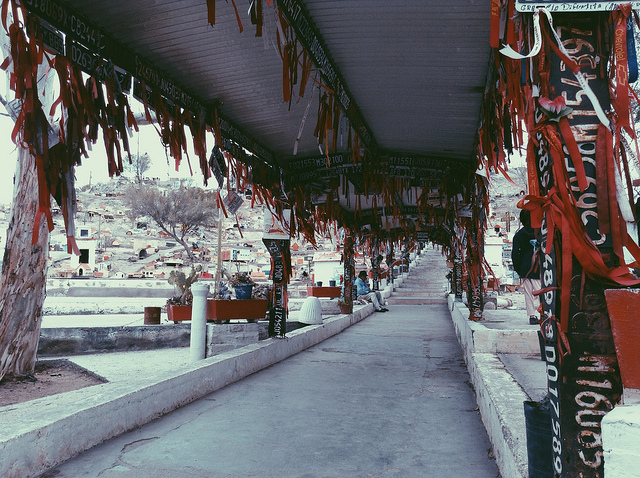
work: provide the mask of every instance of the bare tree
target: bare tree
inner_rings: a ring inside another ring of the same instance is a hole
[[[513,181],[517,184],[522,187],[526,194],[528,191],[528,174],[526,165],[523,167],[516,167],[508,171]]]
[[[218,214],[216,195],[198,188],[188,188],[184,187],[163,191],[154,186],[137,185],[129,188],[126,195],[126,200],[132,213],[139,217],[148,217],[154,221],[157,226],[168,234],[183,247],[190,261],[195,263],[197,259],[189,242],[189,237],[199,232],[201,227],[214,226],[217,220]]]
[[[141,155],[140,154],[131,156],[131,163],[125,162],[124,166],[125,170],[129,175],[133,176],[137,184],[142,184],[143,178],[144,173],[150,169],[151,165],[151,159],[147,152]]]

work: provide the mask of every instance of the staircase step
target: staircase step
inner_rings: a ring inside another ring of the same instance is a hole
[[[426,290],[420,289],[412,290],[398,289],[391,294],[391,297],[421,297],[444,296],[447,291],[446,289],[430,290]]]
[[[447,301],[446,297],[389,297],[387,301],[389,305],[428,305],[433,304],[446,303]]]

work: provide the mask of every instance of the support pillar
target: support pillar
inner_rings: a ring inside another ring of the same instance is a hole
[[[604,476],[602,440],[600,423],[603,416],[619,402],[622,390],[602,281],[588,277],[574,256],[563,262],[562,241],[571,241],[571,234],[548,236],[551,221],[547,211],[543,219],[540,234],[542,287],[547,290],[541,297],[544,317],[543,326],[551,415],[553,466],[555,477],[600,478]],[[540,195],[547,196],[553,185],[565,179],[554,177],[553,171],[566,166],[570,187],[589,237],[607,260],[613,258],[610,235],[602,233],[606,229],[599,219],[598,205],[609,204],[608,198],[600,202],[607,188],[597,189],[596,178],[603,170],[596,157],[599,123],[592,104],[571,72],[556,55],[551,54],[549,81],[552,93],[543,88],[543,94],[551,100],[562,96],[574,112],[567,118],[584,167],[588,187],[580,192],[574,164],[563,139],[563,153],[552,149],[546,136],[538,129],[534,136],[536,146],[535,159]],[[580,18],[554,15],[555,26],[561,33],[562,43],[581,66],[582,73],[604,109],[609,109],[609,92],[606,68],[600,68],[603,58],[598,56],[603,50],[598,43],[599,24],[597,15],[585,15]],[[564,134],[557,122],[549,122],[538,107],[534,120],[537,126],[552,127],[556,133]],[[568,319],[562,319],[562,305],[568,308]],[[561,291],[570,290],[562,302]],[[562,227],[555,218],[555,228]],[[554,247],[546,248],[550,240]]]
[[[193,296],[190,337],[190,362],[196,362],[206,357],[206,323],[207,295],[209,291],[208,285],[201,283],[194,283],[191,288]]]
[[[393,267],[394,247],[393,243],[389,243],[389,249],[385,259],[386,262],[388,267],[388,279],[389,283],[393,285],[394,281]]]
[[[457,241],[454,245],[453,275],[452,281],[455,298],[456,302],[463,302],[463,261],[461,247],[461,243],[460,245]]]
[[[344,313],[351,313],[353,310],[353,304],[356,299],[357,301],[357,290],[354,284],[355,278],[355,263],[354,242],[352,237],[347,233],[344,240],[343,255],[344,272],[343,277],[344,283],[342,300],[344,304],[342,311]]]
[[[373,286],[371,290],[376,291],[380,290],[380,265],[383,259],[381,255],[377,254],[371,258],[371,268],[373,277],[372,278],[372,284]]]
[[[475,321],[483,320],[483,312],[484,302],[482,268],[482,245],[479,239],[479,229],[474,218],[468,220],[467,227],[467,281],[468,307],[470,311],[470,315],[469,319]]]
[[[290,244],[289,240],[263,238],[263,242],[270,253],[273,285],[272,296],[272,304],[269,313],[269,330],[268,332],[270,337],[284,337],[286,333],[287,305],[287,286],[291,273]]]

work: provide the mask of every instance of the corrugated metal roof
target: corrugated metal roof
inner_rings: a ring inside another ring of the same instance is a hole
[[[442,0],[426,2],[422,0],[303,0],[305,5],[335,63],[379,146],[386,150],[451,158],[453,162],[471,161],[489,55],[488,36],[489,0]],[[306,98],[287,104],[282,101],[282,63],[276,45],[274,10],[265,3],[263,37],[257,37],[247,15],[248,1],[236,0],[244,28],[240,34],[232,4],[218,0],[216,4],[216,25],[207,24],[207,2],[203,0],[160,0],[143,2],[126,0],[65,0],[67,4],[110,35],[147,60],[205,105],[219,104],[221,113],[283,160],[290,159],[311,90],[308,85]],[[319,95],[316,91],[298,151],[299,156],[319,153],[314,134]]]
[[[458,159],[468,159],[471,154],[488,63],[488,2],[458,1],[417,1],[389,2],[384,0],[370,1],[317,0],[305,2],[328,47],[381,147],[385,149],[430,155],[447,156]]]

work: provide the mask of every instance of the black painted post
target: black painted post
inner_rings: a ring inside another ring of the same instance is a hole
[[[473,218],[469,220],[467,230],[467,266],[468,270],[467,279],[467,289],[468,307],[470,311],[470,315],[469,319],[475,321],[483,320],[483,309],[484,305],[482,269],[482,252],[478,237],[478,229],[476,220]]]
[[[561,316],[561,303],[559,294],[555,289],[549,290],[541,296],[545,319],[543,325],[549,394],[551,401],[553,467],[556,477],[600,478],[604,476],[602,441],[600,425],[602,417],[619,402],[622,389],[602,283],[583,274],[582,268],[574,256],[572,260],[568,322],[559,326],[555,318]],[[588,184],[587,189],[580,193],[574,165],[565,144],[563,152],[573,195],[590,238],[603,254],[611,254],[611,237],[601,232],[602,226],[598,220],[598,201],[596,183],[596,145],[599,122],[592,105],[573,75],[557,56],[551,55],[550,81],[556,97],[562,95],[574,111],[568,119],[580,153]],[[560,28],[562,43],[573,58],[579,61],[584,76],[605,110],[609,108],[609,93],[606,68],[600,69],[600,63],[607,60],[598,56],[603,50],[598,43],[598,15],[585,15],[579,19],[572,17],[571,29],[565,26]],[[547,241],[555,241],[550,253],[541,255],[542,288],[553,288],[563,283],[563,277],[557,277],[557,263],[563,240],[568,241],[569,237],[547,237],[549,218],[545,216],[540,233],[541,251],[545,250]],[[537,145],[535,156],[541,195],[546,195],[557,179],[553,177],[550,146],[539,130],[534,136]],[[538,108],[535,120],[538,125],[544,124],[545,118]],[[567,17],[558,15],[553,17],[557,28]],[[564,263],[561,269],[565,275],[569,265]]]
[[[272,278],[273,282],[272,299],[272,304],[269,317],[269,330],[268,332],[270,337],[284,337],[286,333],[287,303],[287,284],[289,280],[291,270],[290,259],[290,240],[270,239],[262,239],[270,254],[271,258]]]
[[[463,261],[461,247],[460,243],[457,242],[454,244],[453,279],[455,298],[455,302],[462,302],[463,298]]]
[[[380,276],[380,265],[382,261],[382,255],[377,255],[371,259],[371,268],[373,276],[372,281],[372,286],[373,284],[372,290],[377,291],[380,289],[380,282],[379,284]]]
[[[393,266],[394,246],[392,242],[389,247],[389,250],[386,257],[386,261],[388,268],[388,280],[390,284],[393,284],[394,282]]]
[[[343,281],[344,279],[343,298],[344,306],[342,311],[345,312],[351,313],[353,309],[353,304],[356,299],[357,301],[357,290],[354,283],[355,279],[355,265],[354,242],[352,237],[347,233],[344,240],[343,255],[344,274]]]

